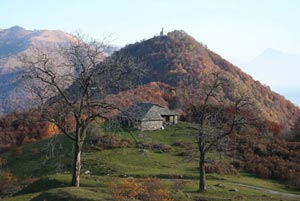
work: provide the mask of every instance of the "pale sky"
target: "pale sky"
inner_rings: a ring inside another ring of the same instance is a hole
[[[62,30],[71,33],[79,30],[93,37],[102,39],[104,35],[113,35],[113,44],[121,46],[152,37],[158,34],[163,26],[166,31],[183,30],[198,40],[206,44],[209,48],[235,64],[248,62],[268,48],[273,48],[285,52],[300,55],[300,0],[146,0],[23,0],[0,0],[0,28],[4,29],[13,26],[18,25],[30,30],[39,29]],[[300,80],[298,86],[290,86],[300,90]],[[300,74],[300,65],[298,71],[293,73]]]

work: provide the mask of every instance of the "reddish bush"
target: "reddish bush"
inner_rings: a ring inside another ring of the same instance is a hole
[[[271,177],[271,173],[269,169],[265,166],[261,164],[257,164],[257,165],[254,171],[255,171],[255,173],[258,177],[265,178],[269,178]]]
[[[289,186],[299,188],[300,184],[300,180],[294,178],[299,178],[300,172],[300,142],[291,142],[278,138],[280,137],[273,138],[269,136],[267,137],[256,133],[252,134],[243,133],[242,135],[235,135],[231,142],[234,150],[237,150],[236,154],[238,154],[243,162],[244,169],[260,177],[265,178],[278,180],[283,182]],[[237,164],[233,164],[237,167],[241,167]]]
[[[161,201],[173,201],[170,197],[169,193],[160,187],[160,183],[158,179],[151,178],[143,179],[136,179],[130,178],[115,182],[114,182],[108,186],[112,194],[115,201],[130,200]]]
[[[133,143],[128,139],[121,139],[109,134],[103,135],[105,134],[96,134],[92,136],[91,137],[90,142],[95,148],[99,150],[108,149],[121,148],[132,147],[133,145]]]
[[[214,173],[226,175],[233,175],[237,173],[237,170],[234,168],[235,167],[228,162],[224,161],[214,161],[211,163],[206,164],[205,169],[206,172],[209,173]]]
[[[230,163],[237,169],[244,169],[245,165],[246,164],[242,161],[240,160],[236,160]]]

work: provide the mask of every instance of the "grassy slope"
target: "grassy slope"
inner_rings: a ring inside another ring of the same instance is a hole
[[[113,149],[101,151],[86,151],[83,155],[83,167],[81,171],[90,170],[93,175],[83,175],[81,179],[81,188],[77,189],[69,186],[71,177],[67,170],[70,170],[71,162],[72,147],[69,141],[63,136],[58,136],[27,145],[22,148],[22,154],[17,157],[12,157],[10,152],[0,156],[8,160],[7,167],[17,176],[24,179],[29,177],[42,178],[26,187],[15,196],[3,200],[43,200],[45,197],[48,200],[109,200],[110,194],[106,187],[112,182],[112,178],[126,177],[130,176],[135,177],[146,177],[150,176],[162,178],[162,182],[166,184],[167,188],[171,187],[175,183],[177,178],[183,178],[184,185],[182,190],[191,197],[213,198],[219,199],[246,200],[296,200],[298,199],[282,198],[277,195],[273,195],[237,185],[238,183],[267,188],[273,190],[284,192],[290,192],[282,185],[276,182],[256,178],[251,175],[243,173],[233,176],[223,176],[214,174],[208,175],[208,188],[205,194],[196,193],[197,187],[197,157],[191,158],[177,156],[183,149],[171,145],[178,140],[185,141],[191,141],[192,137],[187,135],[188,131],[185,124],[181,124],[175,128],[169,128],[163,131],[146,132],[132,131],[111,133],[123,138],[133,139],[132,136],[135,136],[135,140],[142,141],[147,144],[166,144],[172,148],[169,152],[162,153],[158,150],[145,150],[134,148],[127,148]],[[216,187],[215,184],[224,184],[225,188]],[[213,158],[217,157],[217,154],[210,153],[209,157]],[[230,192],[229,189],[237,188],[239,192]]]

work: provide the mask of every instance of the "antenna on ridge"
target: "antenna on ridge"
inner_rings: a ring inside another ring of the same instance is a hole
[[[165,30],[164,32],[164,28],[163,27],[160,33],[160,36],[166,36],[168,34]]]

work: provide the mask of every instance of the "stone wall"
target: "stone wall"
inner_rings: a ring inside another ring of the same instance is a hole
[[[178,123],[178,119],[177,115],[175,116],[174,117],[174,124],[177,124]]]
[[[139,128],[137,128],[143,131],[144,130],[156,130],[162,128],[163,124],[163,121],[161,120],[159,121],[142,121]]]

